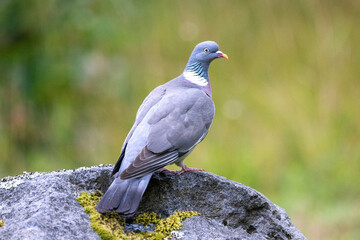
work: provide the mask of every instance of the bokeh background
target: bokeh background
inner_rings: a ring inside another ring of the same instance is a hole
[[[359,239],[360,233],[360,49],[360,1],[318,1],[314,0],[290,1],[271,0],[215,1],[125,1],[75,0],[71,1],[1,0],[0,5],[0,177],[19,174],[25,171],[43,171],[115,163],[126,135],[132,125],[137,110],[142,101],[153,88],[181,74],[193,48],[199,41],[212,40],[218,42],[221,50],[229,55],[229,61],[217,60],[212,63],[210,74],[216,110],[216,116],[208,136],[187,159],[188,164],[248,185],[258,190],[287,211],[295,225],[310,239]]]

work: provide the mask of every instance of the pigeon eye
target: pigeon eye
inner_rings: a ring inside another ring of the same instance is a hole
[[[208,48],[204,48],[203,50],[206,54],[207,52],[208,54],[209,50]]]

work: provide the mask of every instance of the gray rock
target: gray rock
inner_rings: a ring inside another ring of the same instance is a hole
[[[165,216],[171,215],[176,210],[193,210],[198,212],[202,215],[183,220],[183,229],[173,232],[178,238],[187,239],[306,239],[300,231],[295,228],[285,211],[271,202],[260,193],[244,185],[210,173],[201,172],[183,173],[181,176],[165,173],[155,174],[152,179],[140,205],[139,212],[155,212]],[[75,199],[83,191],[92,192],[99,188],[103,193],[113,180],[110,175],[112,166],[99,165],[95,167],[58,171],[46,173],[25,173],[19,176],[4,178],[0,180],[0,219],[5,220],[5,225],[0,228],[0,239],[99,239],[99,237],[90,227],[89,217]]]

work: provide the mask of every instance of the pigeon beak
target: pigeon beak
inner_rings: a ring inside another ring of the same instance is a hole
[[[228,56],[224,53],[220,51],[215,52],[217,53],[218,57],[222,57],[223,58],[228,59]]]

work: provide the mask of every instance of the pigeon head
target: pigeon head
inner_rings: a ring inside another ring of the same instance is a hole
[[[198,85],[203,86],[208,85],[209,81],[208,75],[209,65],[214,59],[219,58],[224,58],[228,59],[228,56],[220,51],[219,52],[219,47],[217,43],[212,41],[206,41],[200,43],[196,45],[190,57],[186,67],[183,74],[186,80]]]
[[[224,58],[228,59],[228,56],[220,51],[219,52],[219,47],[217,43],[212,41],[206,41],[198,44],[194,49],[190,57],[189,62],[200,62],[210,64],[211,61],[217,58]]]

